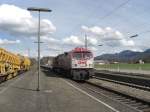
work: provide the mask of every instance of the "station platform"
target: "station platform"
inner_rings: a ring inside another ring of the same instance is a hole
[[[0,112],[113,112],[115,111],[109,108],[105,105],[95,100],[77,89],[72,87],[69,83],[62,78],[56,75],[51,72],[46,70],[42,70],[40,76],[40,91],[36,91],[37,85],[37,74],[36,70],[32,69],[32,72],[31,70],[16,77],[12,79],[1,84],[0,85]]]

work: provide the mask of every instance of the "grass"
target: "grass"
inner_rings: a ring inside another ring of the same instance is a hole
[[[141,69],[142,70],[150,70],[150,63],[142,64],[130,64],[120,63],[118,64],[105,64],[103,65],[95,64],[95,68],[99,68],[110,69],[118,69],[118,65],[120,69],[124,69],[137,70]]]

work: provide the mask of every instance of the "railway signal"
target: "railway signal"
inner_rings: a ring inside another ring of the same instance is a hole
[[[52,10],[45,8],[41,8],[31,7],[26,9],[29,11],[34,11],[38,12],[38,17],[39,15],[38,22],[38,43],[37,41],[38,45],[38,80],[37,91],[41,90],[40,89],[39,85],[40,79],[39,81],[40,73],[40,42],[41,44],[40,37],[40,13],[43,12],[51,12]]]

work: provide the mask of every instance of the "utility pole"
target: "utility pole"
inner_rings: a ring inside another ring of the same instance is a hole
[[[119,52],[117,53],[118,63],[118,72],[120,72],[120,59]]]
[[[88,44],[87,35],[85,33],[85,47],[87,50]]]
[[[40,37],[40,21],[41,17],[40,16],[40,12],[51,12],[52,10],[45,8],[39,8],[31,7],[26,9],[30,11],[34,11],[38,12],[38,43],[37,41],[38,45],[38,78],[37,91],[40,91],[39,82],[40,84],[40,42],[41,44]]]
[[[28,50],[28,57],[30,57],[30,48],[26,49]]]

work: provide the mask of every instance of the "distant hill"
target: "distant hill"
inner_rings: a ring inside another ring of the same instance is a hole
[[[95,60],[107,60],[111,62],[117,61],[122,62],[135,63],[139,61],[137,60],[141,60],[139,59],[143,60],[143,61],[148,63],[149,61],[150,63],[150,49],[148,49],[143,52],[136,52],[128,50],[123,51],[119,53],[111,54],[105,54],[95,57]]]

